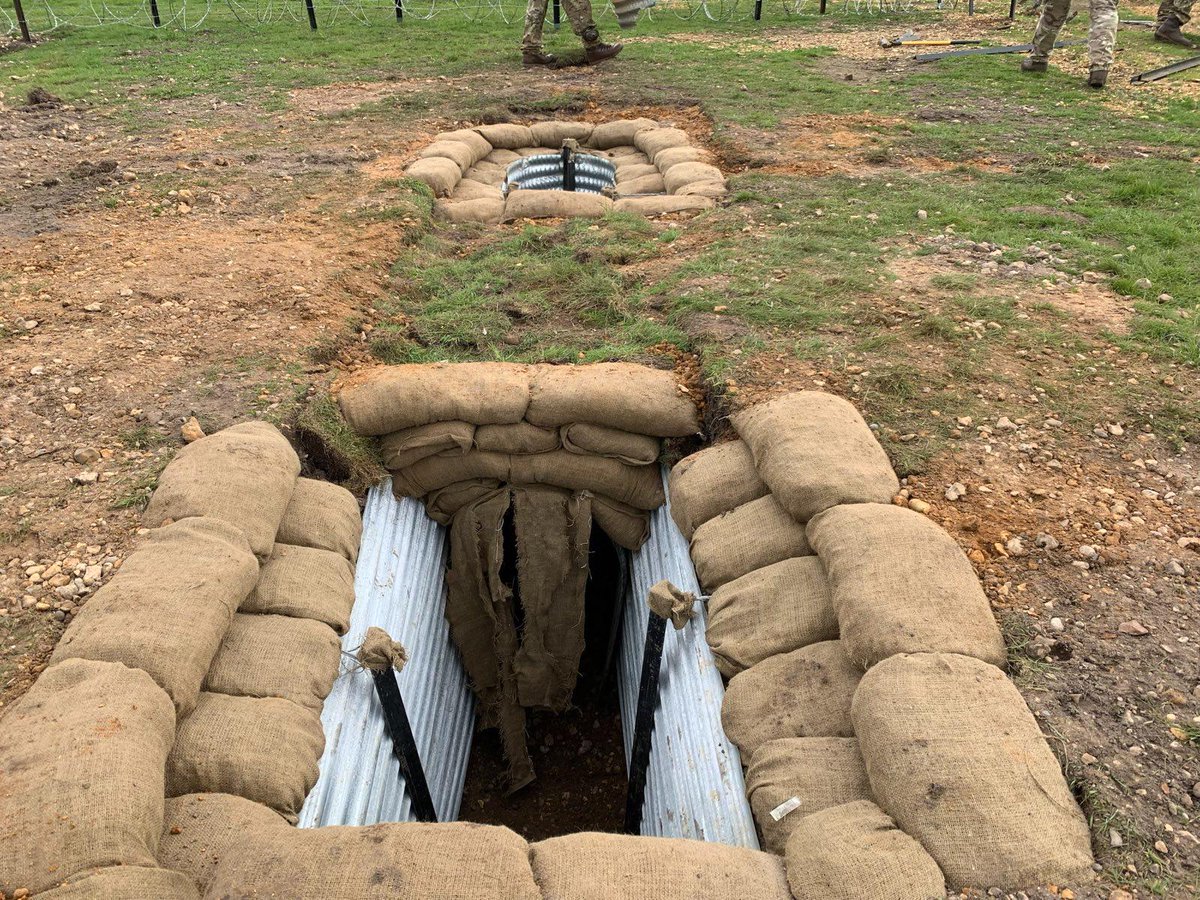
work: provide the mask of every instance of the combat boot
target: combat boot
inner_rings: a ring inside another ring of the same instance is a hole
[[[1188,49],[1196,49],[1197,45],[1185,36],[1181,30],[1181,24],[1175,16],[1168,16],[1157,28],[1154,34],[1154,40],[1161,42],[1168,43]]]
[[[585,47],[586,60],[590,64],[594,64],[614,57],[622,51],[623,45],[619,43],[609,44],[602,42],[596,42]]]
[[[524,66],[529,67],[534,67],[538,66],[551,67],[557,63],[557,57],[542,50],[522,50],[522,61]]]
[[[1044,59],[1039,59],[1032,57],[1027,57],[1021,61],[1020,69],[1024,72],[1045,74],[1048,70],[1048,61]]]
[[[1087,82],[1088,86],[1094,89],[1102,89],[1106,84],[1109,72],[1107,68],[1094,68],[1090,70]]]

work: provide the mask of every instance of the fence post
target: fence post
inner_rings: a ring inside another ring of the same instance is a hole
[[[397,22],[402,22],[404,9],[403,8],[403,0],[395,0],[395,14]]]
[[[161,21],[158,7],[157,0],[150,0],[150,8],[153,26],[158,29],[161,25]]]
[[[27,21],[24,12],[21,0],[13,0],[14,4],[14,10],[16,14],[23,40],[28,44],[32,44],[32,40]]]
[[[553,0],[552,17],[553,26],[556,31],[559,30],[561,19],[560,0]]]
[[[307,14],[311,30],[317,30],[317,24],[313,0],[305,0]]]

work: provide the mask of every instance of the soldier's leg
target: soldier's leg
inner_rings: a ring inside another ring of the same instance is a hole
[[[535,52],[542,50],[543,40],[543,28],[549,0],[528,0],[522,44],[522,52]]]
[[[592,8],[590,0],[562,0],[562,5],[574,33],[581,38],[585,46],[596,44],[600,41],[599,31],[594,22]]]
[[[1157,12],[1157,21],[1160,26],[1164,24],[1172,17],[1179,26],[1186,25],[1190,20],[1194,0],[1163,0]]]
[[[1046,0],[1042,8],[1041,16],[1038,22],[1032,42],[1033,48],[1030,54],[1030,58],[1035,60],[1044,61],[1048,58],[1059,33],[1069,14],[1070,8],[1070,0]]]
[[[1090,0],[1090,23],[1088,45],[1090,70],[1110,69],[1113,62],[1115,42],[1118,25],[1118,0]]]

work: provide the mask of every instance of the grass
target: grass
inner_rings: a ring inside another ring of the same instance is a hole
[[[335,400],[327,394],[318,394],[298,413],[295,430],[298,441],[313,463],[333,480],[343,483],[352,490],[362,492],[380,480],[385,474],[380,464],[373,442],[355,433],[344,420]]]

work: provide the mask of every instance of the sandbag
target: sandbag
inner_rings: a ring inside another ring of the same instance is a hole
[[[631,195],[648,194],[662,194],[665,189],[665,183],[662,174],[652,174],[626,181],[618,186],[618,192],[623,197]]]
[[[550,365],[537,368],[532,383],[531,398],[526,417],[529,421],[542,426],[559,426],[584,422],[657,437],[681,437],[698,433],[700,426],[696,405],[673,372],[627,363],[599,363],[587,365]]]
[[[0,734],[0,891],[9,896],[22,887],[37,895],[74,876],[104,866],[156,866],[155,854],[162,826],[163,767],[173,738],[174,712],[169,698],[146,673],[111,661],[69,660],[50,666],[4,716]]]
[[[484,184],[486,186],[495,186],[497,191],[507,172],[506,166],[484,160],[479,162],[465,173],[463,180],[456,191],[460,190],[464,182],[471,181]]]
[[[161,868],[120,865],[80,874],[66,881],[54,889],[37,895],[38,900],[200,900],[200,895],[190,879],[184,874]]]
[[[789,885],[796,900],[944,900],[946,893],[945,881],[936,863],[920,844],[896,827],[891,818],[872,802],[864,800],[824,809],[803,818],[794,828],[786,846],[787,873]]]
[[[685,184],[674,192],[674,196],[685,197],[703,197],[717,200],[726,196],[728,189],[725,181],[696,181]]]
[[[915,511],[888,504],[851,504],[834,507],[816,516],[808,525],[809,536],[828,573],[831,595],[846,653],[864,670],[896,653],[945,652],[974,656],[995,665],[1005,665],[1007,655],[1003,639],[982,588],[968,559],[950,535],[932,521]]]
[[[604,495],[643,510],[654,509],[663,504],[664,496],[661,480],[653,467],[626,465],[618,461],[594,456],[585,456],[561,450],[525,456],[475,451],[460,457],[430,457],[393,476],[393,491],[397,497],[421,497],[457,482],[480,479],[494,480],[511,484],[541,484]]]
[[[51,657],[51,663],[77,658],[116,662],[145,671],[167,692],[182,717],[194,707],[204,678],[239,605],[258,579],[258,564],[240,530],[223,521],[209,518],[188,518],[149,533],[111,581],[100,588],[69,625]]]
[[[195,793],[230,793],[272,807],[294,823],[306,795],[312,788],[318,776],[318,761],[325,745],[319,717],[311,711],[282,698],[237,697],[207,692],[201,694],[195,710],[179,724],[173,749],[166,762],[166,797]]]
[[[277,812],[265,806],[235,795],[216,793],[198,793],[167,799],[158,856],[161,865],[187,876],[202,893],[206,890],[220,861],[251,832],[268,833],[292,828]]]
[[[532,147],[526,147],[518,148],[515,152],[522,157],[526,157],[548,155],[558,152],[555,149],[547,147]]]
[[[600,154],[601,157],[608,158],[613,165],[618,171],[625,167],[646,165],[651,162],[650,158],[633,146],[618,146]]]
[[[528,126],[505,123],[478,126],[474,129],[494,148],[512,150],[527,147],[534,143],[531,130]]]
[[[601,217],[612,209],[613,201],[606,196],[588,192],[525,189],[510,192],[505,207],[504,222],[524,218],[550,218]]]
[[[492,165],[497,165],[506,170],[508,165],[521,158],[520,154],[508,149],[499,148],[494,150],[485,157],[483,161]]]
[[[516,537],[516,570],[524,619],[520,645],[513,662],[519,702],[522,706],[561,712],[568,708],[575,688],[584,644],[585,590],[587,581],[591,512],[590,495],[545,488],[513,488],[513,524]]]
[[[448,205],[465,201],[478,200],[503,201],[503,199],[499,186],[495,183],[487,183],[464,176],[463,180],[459,182],[450,201],[443,201],[437,205]]]
[[[670,167],[664,177],[664,183],[667,191],[672,194],[679,193],[683,187],[695,184],[712,183],[724,185],[724,175],[720,170],[711,164],[700,162],[684,162]]]
[[[476,130],[465,128],[452,131],[439,133],[435,137],[435,141],[457,141],[468,145],[472,150],[474,157],[473,164],[477,163],[491,153],[493,148]]]
[[[269,614],[312,620],[323,623],[339,635],[346,633],[354,600],[354,569],[352,564],[339,554],[323,549],[276,544],[272,555],[264,562],[257,583],[237,610],[242,613]]]
[[[657,127],[657,123],[653,120],[645,118],[616,120],[595,125],[587,142],[588,146],[602,150],[609,149],[620,146],[633,145],[636,134],[641,130]]]
[[[249,832],[241,845],[231,849],[218,865],[206,897],[227,900],[294,900],[297,896],[341,900],[543,900],[531,874],[527,842],[508,828],[458,822],[444,824],[386,823],[360,827],[342,826]]]
[[[612,542],[619,546],[632,551],[638,550],[649,537],[650,527],[650,513],[630,506],[601,495],[592,495],[592,518]]]
[[[675,146],[660,150],[654,157],[654,164],[664,175],[673,167],[682,163],[695,162],[707,162],[711,160],[711,154],[700,148],[692,146]]]
[[[872,799],[866,772],[856,739],[835,737],[804,737],[778,739],[762,744],[753,755],[745,777],[752,811],[762,834],[764,849],[782,855],[793,830],[806,816],[826,808],[856,801]],[[776,821],[771,812],[792,798],[799,800],[799,805]]]
[[[307,478],[299,478],[275,538],[276,543],[321,549],[338,553],[352,563],[357,560],[362,529],[362,519],[357,499],[346,489],[328,482]]]
[[[431,491],[424,498],[427,513],[432,519],[440,524],[448,526],[456,513],[466,505],[476,502],[501,490],[502,486],[500,481],[493,479],[472,479],[450,484],[443,488]]]
[[[648,217],[686,212],[697,212],[714,208],[716,202],[709,197],[668,195],[661,196],[623,197],[617,200],[614,207],[615,211],[633,213]]]
[[[533,143],[541,147],[560,149],[564,140],[571,139],[578,141],[582,144],[586,144],[592,133],[594,127],[592,123],[579,121],[545,121],[534,123],[530,127]]]
[[[690,540],[696,528],[713,518],[768,494],[769,490],[759,477],[748,446],[740,439],[706,448],[683,459],[670,472],[668,480],[672,517],[682,534]]]
[[[627,163],[623,162],[616,164],[616,184],[619,190],[627,183],[646,176],[662,174],[656,166],[650,163]]]
[[[805,527],[794,519],[777,503],[772,495],[767,495],[707,521],[696,529],[691,540],[691,555],[700,583],[705,590],[710,592],[735,579],[783,560],[812,554],[805,533]]]
[[[403,469],[429,456],[440,454],[451,456],[464,454],[471,449],[474,438],[475,426],[467,422],[457,421],[445,421],[416,426],[387,434],[381,439],[380,450],[384,467],[390,470]]]
[[[418,154],[420,159],[437,158],[451,159],[459,168],[461,173],[471,168],[478,160],[474,148],[463,142],[455,140],[437,140],[423,148]]]
[[[670,127],[663,127],[640,130],[634,137],[633,144],[650,158],[654,159],[657,153],[670,147],[689,146],[691,142],[689,135],[681,129]]]
[[[505,200],[497,196],[491,198],[440,200],[434,204],[434,213],[436,218],[454,224],[496,224],[502,221],[506,206]]]
[[[533,454],[552,451],[560,448],[559,434],[556,429],[541,428],[525,421],[509,425],[494,425],[480,426],[476,431],[474,438],[474,447],[483,451],[513,454]]]
[[[880,805],[935,858],[951,888],[983,885],[1016,887],[1042,883],[1071,884],[1091,879],[1089,828],[1038,725],[1015,686],[995,667],[974,658],[950,654],[895,655],[873,667],[862,679],[851,710],[872,787]]]
[[[854,737],[850,715],[851,701],[862,674],[851,662],[837,640],[819,642],[794,651],[769,657],[734,676],[727,686],[721,709],[722,724],[726,735],[736,744],[744,757],[748,758],[765,742],[779,738],[802,737]]]
[[[163,525],[167,521],[202,516],[220,519],[238,527],[245,535],[254,554],[268,555],[295,487],[300,468],[299,460],[293,448],[275,426],[265,422],[244,422],[219,431],[183,447],[165,469],[143,515],[143,524],[152,528]]]
[[[334,630],[322,622],[281,615],[237,614],[205,678],[204,690],[233,696],[260,697],[282,697],[319,714],[338,674],[342,646]]]
[[[737,432],[750,447],[759,474],[782,505],[798,520],[806,521],[827,508],[840,504],[867,502],[890,503],[900,486],[884,451],[857,410],[845,399],[821,392],[803,391],[788,394],[737,413],[732,417]]]
[[[441,157],[428,157],[417,159],[406,168],[405,176],[423,182],[430,188],[435,197],[443,198],[449,196],[462,178],[462,170],[458,164],[452,160]]]
[[[790,900],[781,859],[755,850],[693,840],[595,833],[574,833],[538,842],[530,847],[533,873],[547,900],[725,900]]]
[[[792,558],[756,570],[721,586],[713,592],[708,604],[709,619],[706,636],[719,670],[728,677],[779,654],[792,652],[808,645],[835,639],[838,635],[837,619],[831,603],[827,579],[823,566],[816,556]]]
[[[340,406],[347,421],[356,432],[363,435],[382,435],[412,427],[436,422],[456,420],[482,425],[520,422],[529,404],[531,368],[525,365],[492,362],[464,363],[410,364],[371,368],[352,375],[344,384],[339,395]]]
[[[657,461],[661,450],[661,441],[655,437],[587,423],[576,423],[562,426],[560,433],[562,447],[567,451],[578,454],[590,454],[618,460],[629,465],[649,465]]]

